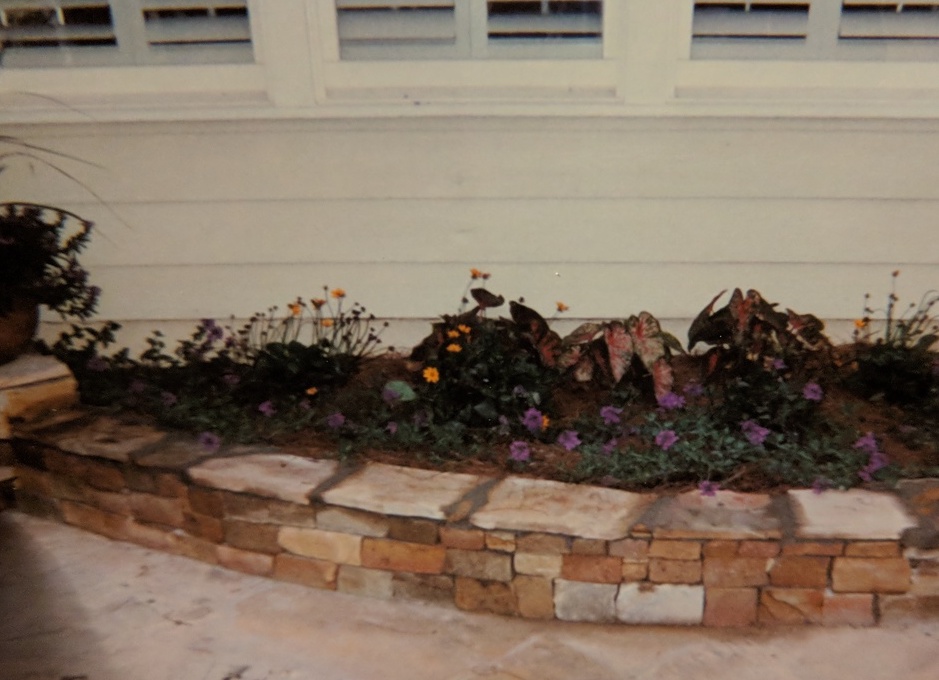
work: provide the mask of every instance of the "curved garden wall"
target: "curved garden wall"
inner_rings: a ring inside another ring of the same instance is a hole
[[[12,442],[16,461],[18,507],[103,535],[254,574],[368,597],[411,598],[450,602],[462,609],[533,618],[649,624],[740,626],[784,624],[871,625],[894,616],[939,612],[939,480],[902,481],[896,492],[866,490],[834,491],[791,490],[780,495],[690,492],[676,495],[642,494],[517,477],[493,478],[382,465],[347,466],[268,448],[230,447],[210,455],[193,439],[132,422],[85,414],[80,419],[22,428]]]

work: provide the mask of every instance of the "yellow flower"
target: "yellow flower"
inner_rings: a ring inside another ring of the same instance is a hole
[[[542,420],[541,428],[542,430],[546,430],[550,425],[550,419],[547,415],[543,415]]]
[[[322,326],[328,328],[333,326],[334,324],[334,320],[330,318],[326,318],[321,320],[321,322]]]
[[[464,324],[460,324],[457,328],[460,332],[464,334],[468,334],[471,332],[471,328],[468,325]]]
[[[446,351],[453,353],[458,353],[462,351],[462,347],[455,343],[451,343],[446,347]]]
[[[346,297],[346,292],[341,288],[336,288],[331,291],[330,294],[332,297],[338,299]]]
[[[326,300],[316,298],[318,299],[311,299],[311,303],[316,310],[317,308],[317,310],[321,308],[326,304]]]
[[[564,303],[565,302],[559,301],[557,302],[556,303],[556,307],[558,312],[564,312],[569,310],[569,306]]]
[[[854,321],[854,326],[855,324],[856,329],[863,329],[867,327],[869,323],[869,320],[865,318],[866,319],[858,319]]]
[[[447,337],[452,339],[457,338],[461,335],[460,334],[459,331],[455,330],[451,330],[447,332]]]
[[[314,386],[307,388],[306,393],[307,395],[312,396],[316,395],[318,392],[318,388]]]
[[[437,383],[439,380],[439,372],[437,368],[433,367],[428,367],[424,369],[422,375],[426,382],[431,383]]]
[[[294,317],[301,315],[302,309],[301,305],[298,303],[289,303],[288,307]]]

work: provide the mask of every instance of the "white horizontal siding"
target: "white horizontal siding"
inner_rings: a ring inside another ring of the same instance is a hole
[[[933,165],[939,154],[939,124],[920,121],[896,123],[749,120],[608,120],[456,119],[32,127],[8,132],[99,164],[101,169],[61,162],[108,202],[107,208],[69,181],[43,169],[4,172],[4,196],[65,205],[98,221],[98,234],[86,256],[96,282],[104,287],[101,316],[125,320],[165,320],[246,315],[300,295],[317,296],[322,285],[341,286],[380,317],[418,319],[455,311],[471,266],[493,272],[490,288],[550,314],[557,299],[571,305],[570,317],[616,317],[646,309],[662,318],[689,319],[722,288],[755,287],[773,301],[832,320],[858,316],[864,292],[885,295],[892,269],[899,268],[902,300],[939,286],[938,185]]]

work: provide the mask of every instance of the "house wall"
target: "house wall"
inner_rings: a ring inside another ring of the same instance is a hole
[[[294,298],[321,295],[322,285],[341,286],[379,317],[414,321],[456,310],[472,266],[493,273],[487,287],[550,315],[558,299],[569,305],[571,319],[622,316],[646,309],[679,330],[723,288],[756,288],[773,302],[838,323],[859,316],[865,291],[880,302],[889,290],[891,270],[901,269],[898,293],[905,302],[936,286],[939,251],[936,227],[939,120],[718,118],[428,117],[192,122],[46,124],[6,126],[7,133],[95,164],[56,161],[85,187],[47,168],[16,160],[2,177],[3,197],[65,206],[97,222],[97,233],[85,259],[103,292],[99,316],[129,322],[131,334],[163,325],[179,329],[202,317],[243,317]],[[390,336],[398,342],[417,341],[425,327],[404,323]]]

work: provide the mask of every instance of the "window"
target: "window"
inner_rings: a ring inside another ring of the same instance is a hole
[[[0,0],[0,25],[2,29],[2,66],[13,68],[80,66],[246,63],[253,61],[252,45],[246,0],[221,0],[197,2],[177,0]]]
[[[939,3],[919,2],[884,2],[880,0],[759,0],[750,1],[700,0],[694,3],[692,57],[698,59],[881,60],[939,61]]]
[[[602,54],[602,0],[401,0],[395,3],[384,0],[335,0],[340,57],[344,60],[475,59],[537,59],[600,58]]]

